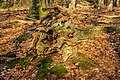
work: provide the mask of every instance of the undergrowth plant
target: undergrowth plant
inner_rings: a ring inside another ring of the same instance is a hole
[[[53,59],[46,57],[41,59],[40,59],[36,66],[37,67],[39,68],[38,72],[36,76],[36,78],[44,78],[47,74],[48,73],[54,74],[57,75],[64,74],[68,73],[68,72],[65,67],[61,65],[53,66],[50,64],[54,62]],[[12,60],[7,62],[8,66],[7,68],[10,69],[14,68],[16,65],[17,64],[19,64],[19,68],[22,70],[26,69],[27,66],[31,64],[31,61],[35,59],[38,55],[36,54],[29,54],[24,58],[16,58],[16,57]],[[12,57],[16,56],[13,52],[9,52],[6,56],[8,57]]]
[[[27,39],[28,38],[29,38],[33,35],[26,33],[28,34],[25,34],[17,38],[18,41],[21,42]]]
[[[20,65],[20,69],[25,69],[28,64],[29,66],[30,62],[30,61],[34,60],[37,56],[37,54],[30,54],[28,55],[24,58],[15,58],[12,60],[6,63],[8,63],[8,68],[12,69],[13,68],[14,68],[17,63]]]
[[[46,58],[41,59],[37,65],[37,66],[39,69],[38,73],[37,74],[37,78],[41,78],[46,77],[44,76],[48,74],[46,73],[56,74],[54,75],[59,75],[64,73],[68,73],[69,72],[65,69],[67,68],[63,68],[65,67],[61,65],[51,67],[51,63],[53,63],[53,60],[50,58],[44,57]]]
[[[83,70],[89,69],[91,67],[95,67],[96,65],[94,61],[90,59],[87,55],[83,54],[81,55],[82,57],[79,62],[79,67]]]

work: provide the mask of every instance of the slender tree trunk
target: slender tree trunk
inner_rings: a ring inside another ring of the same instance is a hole
[[[108,10],[111,11],[113,8],[113,3],[114,5],[113,0],[110,0],[110,2],[108,6]]]
[[[32,17],[36,19],[40,19],[45,16],[46,16],[47,12],[42,10],[44,9],[43,8],[49,7],[50,3],[52,3],[52,0],[32,0],[31,11],[30,10],[31,14],[30,12],[31,16]]]
[[[42,10],[44,9],[42,8],[46,8],[47,6],[48,5],[49,5],[49,4],[48,0],[40,0],[40,2],[39,6],[40,4],[39,9],[39,18],[42,19],[42,17],[46,16],[47,14],[47,12]],[[46,4],[46,3],[47,3],[47,4]]]
[[[104,7],[104,0],[99,0],[98,4],[99,6],[99,8]]]
[[[69,5],[70,10],[71,9],[75,9],[76,4],[75,6],[76,2],[76,0],[71,0],[70,4]]]
[[[39,19],[39,3],[40,5],[39,0],[32,0],[32,4],[30,10],[30,17],[37,19]]]
[[[120,7],[120,0],[117,0],[116,2],[116,6]]]

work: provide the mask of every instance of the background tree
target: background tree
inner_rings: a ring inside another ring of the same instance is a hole
[[[30,11],[30,15],[29,16],[36,19],[39,19],[39,2],[41,1],[37,0],[32,0]]]

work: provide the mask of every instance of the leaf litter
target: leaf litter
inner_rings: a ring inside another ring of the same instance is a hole
[[[58,11],[60,11],[60,13],[56,15],[51,14],[52,17],[57,18],[54,20],[53,18],[53,20],[47,17],[41,21],[41,24],[33,25],[31,25],[23,23],[19,23],[19,22],[15,24],[8,23],[12,26],[3,28],[4,27],[0,27],[0,53],[1,57],[0,60],[2,61],[6,60],[6,62],[10,63],[10,65],[8,64],[12,69],[8,69],[6,65],[7,63],[0,63],[5,66],[1,69],[1,73],[0,77],[6,80],[7,79],[11,80],[14,79],[32,79],[30,80],[36,79],[37,74],[38,78],[51,80],[49,79],[64,79],[68,80],[72,79],[81,80],[79,79],[97,80],[95,79],[106,80],[111,79],[116,80],[120,79],[119,72],[120,67],[119,63],[119,41],[120,43],[119,34],[119,16],[115,17],[115,16],[111,19],[110,19],[112,15],[111,14],[115,15],[119,13],[119,10],[113,9],[116,11],[111,12],[103,11],[105,10],[97,11],[91,8],[79,8],[79,7],[75,10],[71,11],[65,7],[57,6]],[[40,66],[41,68],[36,67],[38,63],[39,63],[41,59],[44,60]],[[118,25],[118,27],[114,27],[117,29],[105,28],[110,26],[113,27],[113,25]],[[32,34],[32,37],[27,36],[23,36],[28,33]],[[52,63],[50,59],[50,64],[49,64],[45,61],[49,61],[50,57],[53,61]],[[10,58],[13,54],[11,53],[14,52],[14,56],[18,56],[14,58]],[[38,30],[34,30],[34,26],[36,26]],[[67,73],[65,74],[61,76],[61,73]],[[33,32],[28,30],[33,29]],[[2,56],[6,54],[8,55],[6,56]],[[6,53],[10,52],[10,54]],[[108,15],[110,16],[105,16]],[[21,38],[19,37],[22,36]],[[21,42],[16,42],[19,41]]]

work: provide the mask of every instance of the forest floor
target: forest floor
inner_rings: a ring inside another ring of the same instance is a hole
[[[119,80],[120,78],[120,8],[114,8],[113,11],[107,11],[106,9],[102,9],[98,10],[90,7],[84,7],[82,8],[78,7],[74,10],[70,10],[66,8],[62,7],[59,6],[58,11],[58,13],[54,11],[50,13],[50,16],[54,17],[56,19],[51,19],[51,17],[47,17],[43,19],[42,23],[40,23],[38,19],[38,21],[30,20],[27,16],[29,12],[29,10],[28,9],[20,10],[12,10],[9,12],[5,10],[1,11],[0,12],[0,80],[46,80],[44,79],[51,80]],[[60,26],[56,28],[54,26],[58,24],[63,26],[62,27]],[[42,31],[46,33],[41,36]],[[43,38],[44,39],[39,39],[39,37]],[[47,38],[45,37],[47,33]],[[58,22],[61,21],[60,23]]]

